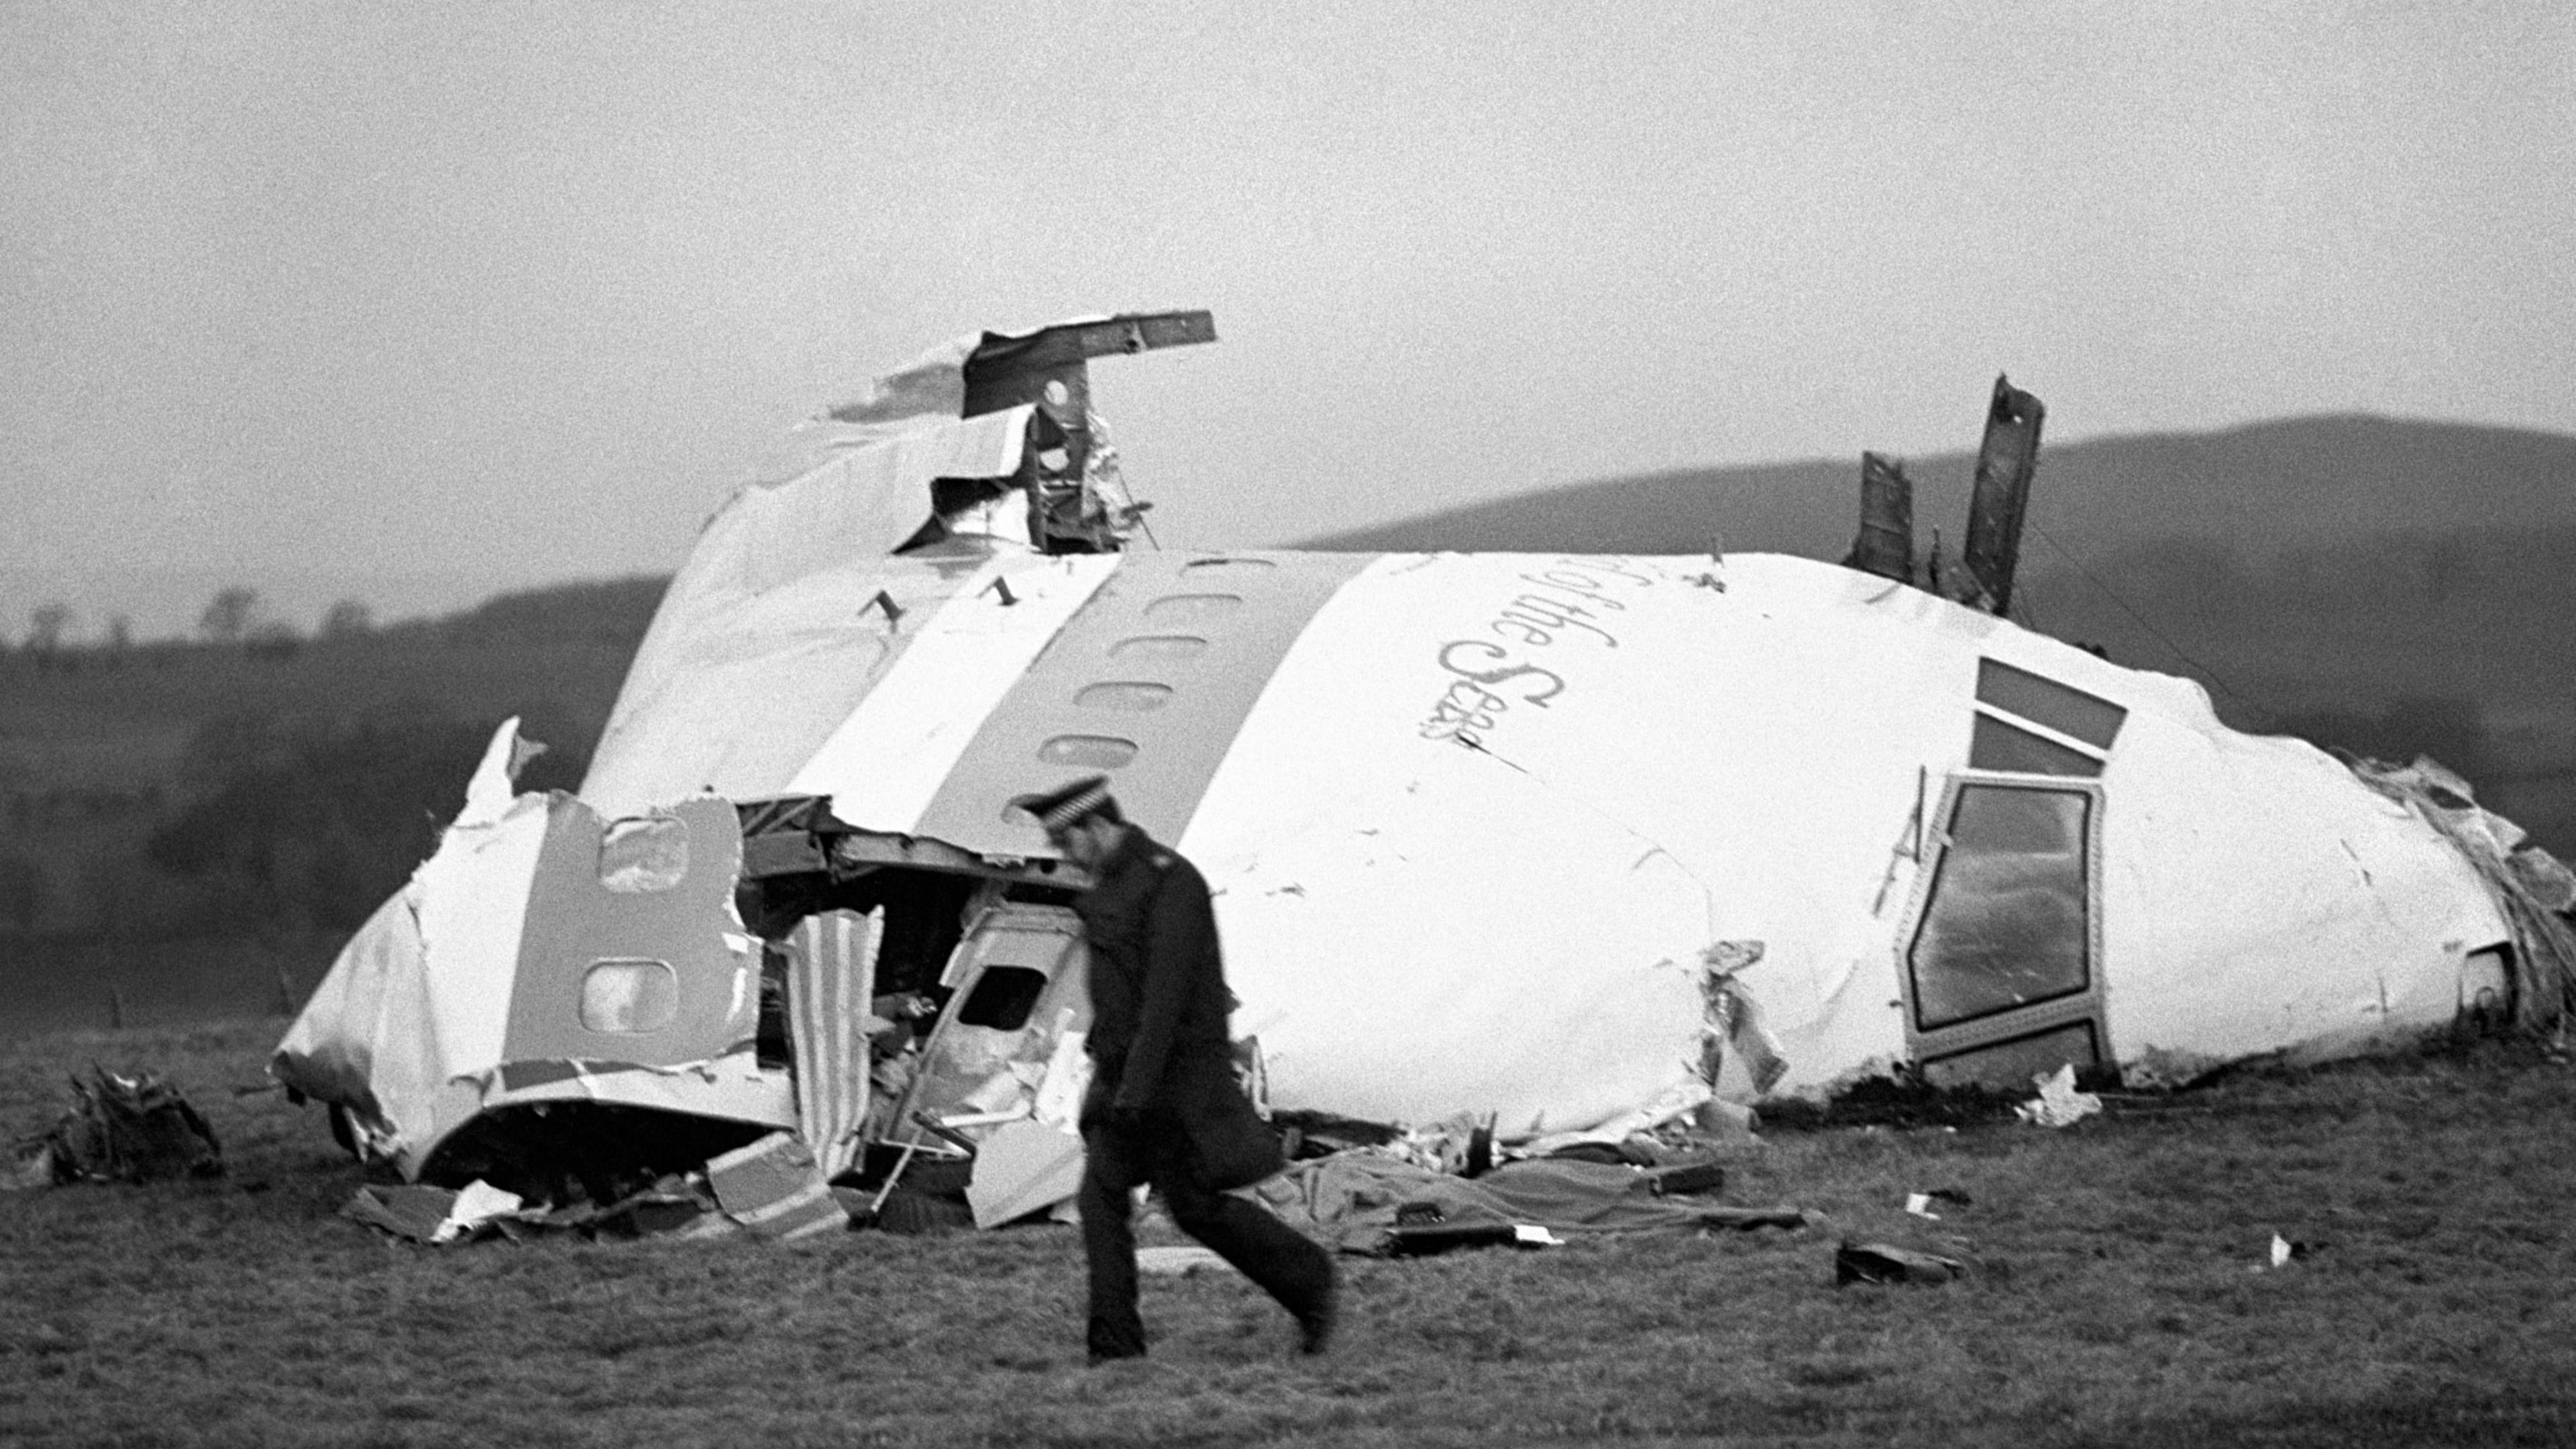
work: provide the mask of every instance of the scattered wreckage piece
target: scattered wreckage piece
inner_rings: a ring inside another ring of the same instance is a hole
[[[1202,1271],[1232,1272],[1231,1265],[1211,1249],[1193,1244],[1141,1246],[1136,1251],[1137,1269],[1142,1273],[1155,1276],[1186,1277]]]
[[[1881,1242],[1856,1242],[1847,1240],[1838,1245],[1835,1259],[1836,1285],[1866,1284],[1941,1283],[1965,1277],[1969,1266],[1961,1260]]]
[[[148,1071],[127,1075],[93,1065],[88,1076],[69,1079],[75,1100],[49,1132],[16,1145],[6,1168],[0,1170],[0,1188],[29,1188],[83,1182],[143,1183],[181,1178],[221,1176],[226,1168],[216,1133],[176,1085]]]
[[[1365,1150],[1296,1162],[1250,1191],[1283,1220],[1344,1252],[1368,1255],[1416,1255],[1464,1246],[1513,1243],[1544,1247],[1549,1241],[1530,1232],[1580,1236],[1639,1233],[1694,1234],[1712,1229],[1799,1228],[1810,1222],[1805,1211],[1790,1207],[1745,1208],[1698,1201],[1657,1191],[1655,1175],[1628,1166],[1562,1158],[1538,1158],[1507,1162],[1471,1180]]]
[[[2327,1057],[2412,1039],[2478,1009],[2554,1030],[2576,978],[2548,868],[2456,789],[2370,778],[2302,742],[2228,730],[2193,683],[2126,668],[1998,617],[2042,418],[2038,400],[1997,380],[1967,564],[1932,591],[1892,577],[1913,555],[1899,476],[1887,469],[1864,570],[1760,553],[1644,557],[1145,550],[1082,370],[1091,358],[1214,337],[1205,314],[1157,314],[961,340],[835,406],[710,521],[656,613],[578,795],[514,795],[515,727],[501,729],[435,855],[354,937],[279,1047],[272,1070],[294,1092],[329,1103],[357,1151],[419,1181],[541,1176],[542,1158],[614,1125],[629,1169],[698,1163],[789,1131],[828,1181],[955,1180],[1003,1133],[1069,1132],[1084,1080],[1084,945],[1068,906],[1085,882],[1018,804],[1079,774],[1106,773],[1129,814],[1210,878],[1254,1078],[1278,1109],[1386,1122],[1482,1122],[1488,1157],[1683,1117],[1740,1131],[1747,1103],[1820,1097],[1895,1075],[1947,1090],[2013,1085],[2072,1066],[2080,1082],[2267,1055]],[[1055,1190],[1065,1165],[1054,1151],[1007,1190],[987,1181],[987,1220]]]
[[[781,1131],[711,1160],[703,1171],[667,1175],[609,1202],[534,1202],[478,1178],[460,1190],[422,1184],[360,1186],[342,1207],[340,1215],[400,1238],[434,1245],[568,1232],[588,1237],[674,1236],[692,1238],[742,1235],[787,1243],[851,1228],[850,1205],[825,1182],[810,1151],[795,1136]]]

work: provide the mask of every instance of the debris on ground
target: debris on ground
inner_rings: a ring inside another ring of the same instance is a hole
[[[756,1238],[791,1241],[848,1229],[852,1218],[834,1195],[812,1152],[795,1134],[781,1131],[708,1161],[706,1175],[722,1212]]]
[[[343,1217],[409,1241],[439,1245],[568,1233],[590,1238],[670,1237],[696,1239],[737,1235],[784,1241],[847,1229],[851,1221],[849,1201],[823,1183],[802,1143],[782,1132],[710,1161],[707,1173],[670,1174],[641,1190],[608,1204],[577,1203],[559,1207],[530,1202],[478,1179],[460,1191],[429,1185],[363,1185],[340,1208]]]
[[[2252,1271],[2261,1272],[2268,1268],[2277,1270],[2294,1261],[2305,1259],[2322,1250],[2325,1244],[2299,1240],[2289,1240],[2276,1231],[2272,1237],[2268,1252],[2268,1264],[2256,1264]]]
[[[1966,1276],[1966,1264],[1959,1260],[1879,1242],[1858,1243],[1847,1240],[1838,1245],[1835,1262],[1837,1287],[1853,1284],[1940,1283]]]
[[[2017,1107],[2015,1112],[2023,1122],[2042,1127],[2063,1128],[2103,1110],[2100,1097],[2076,1089],[2074,1067],[2070,1064],[2060,1067],[2055,1073],[2033,1076],[2039,1091],[2038,1097]]]
[[[1486,1244],[1546,1244],[1523,1231],[1583,1235],[1645,1232],[1691,1235],[1716,1228],[1803,1227],[1808,1215],[1793,1207],[1746,1208],[1720,1205],[1657,1189],[1657,1172],[1626,1164],[1557,1157],[1508,1161],[1472,1180],[1389,1157],[1349,1152],[1291,1163],[1287,1170],[1250,1190],[1257,1199],[1290,1224],[1345,1252],[1380,1255]]]
[[[1761,1119],[1766,1129],[1817,1130],[1862,1126],[1910,1129],[1965,1126],[2012,1121],[2029,1094],[2029,1088],[2005,1089],[1970,1083],[1936,1085],[1910,1070],[1900,1069],[1889,1074],[1863,1077],[1822,1101],[1793,1097],[1767,1100],[1761,1105]]]
[[[79,1182],[140,1183],[178,1178],[220,1176],[225,1170],[221,1149],[211,1128],[175,1085],[148,1071],[128,1076],[93,1065],[88,1079],[71,1078],[75,1101],[48,1134],[16,1144],[0,1174],[0,1188],[30,1188]]]
[[[1410,1204],[1399,1210],[1397,1224],[1390,1231],[1386,1255],[1398,1257],[1433,1256],[1460,1248],[1503,1246],[1531,1249],[1565,1246],[1566,1241],[1542,1224],[1475,1222],[1452,1224],[1445,1221],[1443,1210],[1433,1204]]]
[[[1912,1215],[1934,1221],[1940,1220],[1940,1214],[1932,1210],[1934,1203],[1944,1203],[1963,1207],[1972,1205],[1973,1200],[1967,1192],[1956,1188],[1938,1187],[1924,1191],[1908,1193],[1905,1204],[1905,1211]]]
[[[1226,1267],[1225,1260],[1211,1249],[1193,1245],[1140,1246],[1136,1251],[1136,1264],[1141,1273],[1159,1276],[1187,1276],[1200,1270]]]

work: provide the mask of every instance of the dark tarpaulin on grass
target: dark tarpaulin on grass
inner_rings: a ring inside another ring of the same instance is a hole
[[[1472,1180],[1369,1154],[1349,1153],[1297,1162],[1251,1191],[1287,1222],[1344,1252],[1389,1254],[1399,1245],[1398,1213],[1407,1208],[1406,1223],[1432,1221],[1447,1229],[1532,1225],[1567,1234],[1650,1233],[1689,1234],[1715,1228],[1804,1227],[1808,1218],[1801,1209],[1730,1207],[1656,1195],[1651,1176],[1628,1166],[1551,1158],[1506,1163]]]

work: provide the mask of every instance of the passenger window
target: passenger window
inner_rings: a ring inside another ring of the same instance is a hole
[[[622,819],[612,822],[603,833],[597,869],[601,886],[611,892],[625,894],[661,892],[676,886],[688,873],[689,841],[686,823],[676,816],[653,816]]]
[[[1968,783],[1960,786],[1921,921],[1907,955],[1917,1029],[1927,1031],[2085,990],[2090,978],[2090,894],[2086,863],[2094,796],[2083,790]]]
[[[594,961],[583,976],[577,1012],[582,1027],[594,1033],[639,1035],[657,1032],[671,1025],[678,1013],[678,983],[676,973],[667,962],[646,958],[604,958]]]

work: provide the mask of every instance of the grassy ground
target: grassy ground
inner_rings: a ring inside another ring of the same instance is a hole
[[[65,1074],[93,1062],[173,1074],[217,1124],[233,1166],[226,1180],[141,1187],[77,1187],[0,1196],[0,1441],[71,1444],[1488,1444],[1562,1440],[2089,1445],[2555,1444],[2576,1441],[2576,1323],[2567,1203],[2576,1195],[2576,1071],[2498,1044],[2296,1075],[2248,1074],[2051,1133],[2022,1127],[1777,1133],[1733,1163],[1730,1201],[1796,1203],[1827,1215],[1818,1228],[1347,1264],[1347,1335],[1325,1360],[1295,1358],[1285,1318],[1230,1276],[1147,1281],[1154,1359],[1091,1372],[1080,1355],[1078,1247],[1063,1228],[920,1239],[853,1233],[810,1245],[542,1242],[431,1249],[387,1241],[334,1215],[357,1180],[314,1112],[253,1092],[275,1022],[201,1029],[57,1035],[0,1049],[0,1132],[41,1131],[66,1099]],[[1844,1236],[1902,1242],[1974,1261],[1964,1282],[1836,1289],[1833,1247]],[[1908,1191],[1964,1191],[1935,1224],[1900,1211]],[[2273,1234],[2319,1246],[2278,1271],[2264,1266]]]

